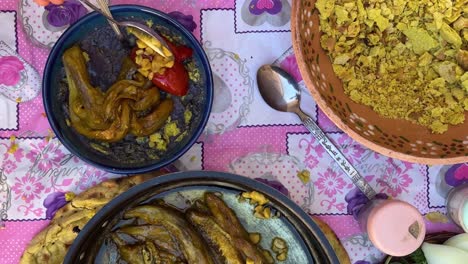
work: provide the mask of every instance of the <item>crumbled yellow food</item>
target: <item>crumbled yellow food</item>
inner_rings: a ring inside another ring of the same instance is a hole
[[[14,143],[13,142],[8,150],[9,155],[10,154],[14,154],[17,150],[18,148],[18,144]]]
[[[249,238],[252,243],[256,245],[260,242],[261,238],[261,234],[259,233],[253,232],[255,233],[249,233]]]
[[[265,219],[269,219],[271,216],[271,211],[269,207],[265,207],[261,205],[259,205],[255,207],[254,211],[254,215],[256,218]]]
[[[276,256],[276,258],[278,261],[283,261],[287,259],[287,252],[284,252],[279,254]]]
[[[276,255],[276,259],[280,261],[282,261],[286,260],[288,252],[288,246],[286,242],[286,241],[281,238],[277,237],[275,237],[272,241],[271,249]]]
[[[246,192],[242,193],[242,197],[245,198],[250,199],[255,203],[259,205],[263,205],[269,202],[269,201],[263,194],[256,191],[252,191],[250,192]]]
[[[429,128],[435,133],[443,133],[448,130],[448,126],[464,123],[465,112],[468,108],[468,77],[466,72],[468,67],[468,37],[467,0],[452,1],[448,0],[393,0],[389,1],[375,0],[317,0],[316,7],[320,13],[321,45],[331,58],[335,74],[342,80],[345,91],[353,101],[372,107],[376,112],[385,117],[406,119]]]
[[[308,184],[310,181],[310,171],[308,170],[301,170],[303,171],[298,171],[297,175],[299,179],[300,179],[303,184]]]
[[[153,147],[154,147],[159,150],[164,151],[167,149],[167,143],[160,133],[155,133],[151,135],[150,134],[148,146]]]
[[[174,137],[180,134],[180,130],[178,127],[176,122],[175,121],[171,121],[166,124],[164,128],[164,137],[167,138]]]
[[[135,29],[128,28],[128,32],[137,36],[136,45],[138,49],[135,52],[136,56],[135,58],[135,62],[139,67],[138,71],[144,76],[151,80],[155,74],[163,74],[166,68],[171,68],[174,64],[174,58],[171,52],[164,47],[162,45],[157,39],[152,38],[141,32]],[[166,57],[162,56],[154,50],[162,50]]]
[[[65,192],[65,200],[69,202],[70,201],[76,196],[75,193],[71,192],[67,192],[66,194]]]
[[[269,219],[271,216],[271,210],[269,207],[265,207],[263,206],[269,202],[269,201],[264,195],[256,191],[252,191],[250,192],[244,192],[241,194],[241,198],[244,199],[250,199],[250,204],[256,205],[254,209],[254,216],[261,219]]]
[[[185,124],[188,124],[191,120],[193,114],[191,113],[193,112],[188,109],[187,108],[184,112],[184,118]]]

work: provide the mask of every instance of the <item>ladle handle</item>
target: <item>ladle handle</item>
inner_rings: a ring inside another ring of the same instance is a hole
[[[346,158],[342,153],[330,140],[318,126],[313,120],[312,118],[301,112],[298,113],[298,114],[306,128],[309,130],[316,139],[325,149],[336,162],[339,166],[352,181],[356,187],[358,187],[366,196],[370,200],[377,194],[367,181],[361,176],[350,162]]]

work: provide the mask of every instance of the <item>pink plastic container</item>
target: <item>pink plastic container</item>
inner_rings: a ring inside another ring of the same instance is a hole
[[[424,239],[426,230],[424,221],[422,216],[415,207],[405,202],[398,200],[381,200],[377,199],[369,202],[365,209],[360,214],[358,220],[363,231],[366,231],[370,240],[374,246],[386,254],[394,256],[404,256],[410,254],[420,247]]]

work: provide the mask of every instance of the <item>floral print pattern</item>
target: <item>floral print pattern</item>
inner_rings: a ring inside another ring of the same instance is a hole
[[[359,215],[364,207],[369,201],[369,200],[358,188],[354,188],[345,196],[345,201],[348,203],[347,207],[347,211],[349,215],[350,214],[357,220]],[[375,199],[387,199],[388,197],[389,196],[383,193],[378,193],[375,197]]]
[[[193,33],[197,26],[193,19],[193,16],[191,15],[186,15],[181,12],[177,11],[173,11],[175,12],[170,12],[168,15],[173,18],[177,20],[180,23],[188,30]]]
[[[46,138],[37,144],[31,144],[31,151],[26,154],[26,158],[33,163],[37,162],[38,169],[42,171],[46,171],[50,169],[54,166],[58,166],[60,162],[61,162],[65,155],[59,147],[59,142],[56,140],[50,140]]]
[[[61,27],[69,25],[75,23],[79,18],[83,16],[87,13],[87,9],[78,1],[74,0],[68,0],[60,4],[55,4],[51,3],[44,8],[48,11],[47,16],[47,20],[49,24],[55,27]]]
[[[343,189],[346,185],[345,181],[344,181],[342,176],[340,175],[335,171],[330,168],[326,168],[328,169],[323,173],[320,172],[318,173],[319,177],[316,183],[316,185],[319,190],[319,194],[324,193],[330,198],[334,196],[335,194],[344,192],[343,191]]]
[[[55,193],[50,193],[46,198],[43,203],[43,205],[46,209],[46,218],[48,219],[52,219],[57,211],[58,210],[62,207],[66,205],[75,195],[71,192],[66,193],[64,192],[53,192]]]
[[[282,8],[282,4],[280,0],[252,0],[250,1],[249,10],[250,12],[255,15],[259,15],[265,12],[266,12],[272,15],[278,14],[281,10]]]
[[[108,173],[98,169],[91,166],[87,166],[87,168],[84,172],[82,178],[77,182],[79,190],[85,190],[100,183],[100,182],[104,181],[108,179],[107,175]]]
[[[291,10],[291,6],[288,0],[246,0],[241,9],[241,15],[242,19],[247,25],[256,27],[260,26],[265,23],[265,22],[274,27],[281,27],[287,24],[290,20]]]
[[[298,148],[300,149],[304,149],[305,153],[305,158],[304,162],[307,166],[308,168],[313,169],[319,163],[319,159],[323,157],[325,150],[322,146],[315,142],[315,139],[306,139],[302,139],[300,140]]]
[[[339,146],[341,151],[348,159],[351,163],[358,162],[363,156],[366,151],[362,146],[351,139],[348,135],[344,134],[339,137],[337,141],[338,145]]]
[[[403,162],[403,168],[393,163],[393,161],[390,157],[386,161],[394,166],[387,166],[385,173],[381,178],[377,180],[378,185],[381,187],[380,192],[384,192],[389,194],[393,197],[396,197],[404,192],[408,192],[408,188],[413,181],[411,177],[408,172],[412,167],[413,165],[407,162]]]
[[[21,77],[20,71],[24,70],[24,64],[15,56],[4,56],[0,57],[0,85],[13,86],[17,85],[20,81]]]
[[[8,160],[4,162],[3,167],[4,172],[8,174],[12,173],[17,167],[15,163],[16,162],[10,161],[12,160]]]
[[[33,199],[37,199],[41,193],[44,189],[44,187],[42,183],[35,177],[31,177],[30,175],[25,175],[24,177],[14,179],[17,180],[12,188],[12,189],[15,194],[15,199],[21,199],[25,201],[26,203],[30,203]]]
[[[454,165],[448,169],[444,176],[444,178],[447,184],[454,187],[468,182],[468,166],[467,162],[462,164],[458,164]]]

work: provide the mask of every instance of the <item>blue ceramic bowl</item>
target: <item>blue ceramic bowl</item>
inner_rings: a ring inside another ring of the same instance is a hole
[[[164,153],[153,158],[131,163],[125,158],[113,156],[96,150],[88,139],[78,134],[71,126],[67,125],[67,108],[63,106],[67,104],[67,96],[63,96],[64,78],[64,72],[62,60],[62,55],[65,50],[78,43],[100,28],[109,26],[103,16],[95,12],[90,13],[82,18],[65,31],[63,35],[59,38],[49,55],[44,71],[43,82],[43,104],[50,124],[57,137],[69,151],[86,162],[110,172],[122,174],[133,174],[142,173],[158,169],[167,165],[178,159],[182,155],[194,144],[203,131],[208,119],[211,109],[213,93],[213,85],[212,74],[208,59],[201,46],[194,36],[179,23],[167,15],[159,11],[146,7],[134,5],[111,6],[112,15],[118,20],[152,21],[154,25],[165,30],[181,44],[187,45],[193,49],[193,55],[192,60],[201,77],[195,84],[191,81],[189,95],[195,105],[191,109],[193,117],[188,128],[180,132],[187,132],[186,136],[179,142],[172,142]],[[134,151],[129,151],[128,156],[142,154]],[[198,89],[191,89],[195,85]]]

